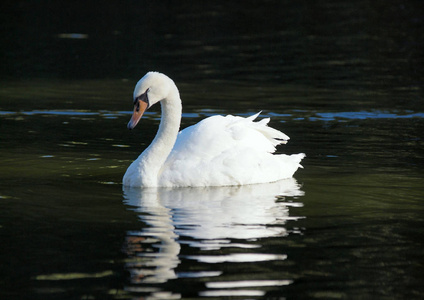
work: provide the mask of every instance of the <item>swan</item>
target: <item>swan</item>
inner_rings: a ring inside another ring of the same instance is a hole
[[[179,132],[182,113],[182,104],[179,92],[173,80],[164,74],[157,72],[148,72],[135,86],[133,97],[134,110],[127,127],[132,130],[137,124],[145,111],[159,101],[161,105],[161,119],[158,131],[152,142],[128,168],[123,178],[123,185],[133,187],[174,187],[229,186],[273,182],[283,179],[292,177],[298,168],[302,168],[300,162],[305,157],[304,153],[290,155],[280,154],[274,154],[277,145],[284,144],[289,140],[288,136],[281,132],[268,126],[269,118],[254,122],[259,113],[246,118],[232,115],[223,116],[217,115],[209,117]]]

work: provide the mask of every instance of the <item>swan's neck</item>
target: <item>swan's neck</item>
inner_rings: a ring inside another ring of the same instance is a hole
[[[178,90],[176,89],[165,99],[161,101],[161,119],[158,131],[154,139],[147,149],[141,154],[139,158],[142,186],[157,186],[161,170],[162,167],[170,153],[176,141],[181,121],[182,107],[181,101]]]

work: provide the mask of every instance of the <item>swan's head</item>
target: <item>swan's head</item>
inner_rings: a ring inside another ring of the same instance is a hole
[[[132,117],[128,124],[128,129],[133,129],[137,124],[145,111],[156,103],[167,98],[171,92],[176,89],[175,83],[170,78],[165,75],[161,73],[155,72],[148,72],[145,76],[140,79],[136,85],[133,93],[134,109]]]

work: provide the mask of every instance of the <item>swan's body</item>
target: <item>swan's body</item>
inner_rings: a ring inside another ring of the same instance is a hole
[[[135,126],[144,111],[155,103],[161,100],[162,116],[158,132],[150,145],[128,168],[123,179],[123,184],[127,186],[144,187],[209,186],[227,186],[271,182],[291,177],[299,167],[304,154],[286,155],[282,154],[274,155],[276,145],[286,143],[289,137],[277,130],[266,126],[270,119],[264,119],[258,122],[253,121],[259,114],[247,118],[232,116],[213,116],[205,119],[196,124],[185,129],[178,133],[181,119],[182,107],[178,90],[173,81],[165,75],[154,72],[149,72],[138,82],[134,91],[134,115],[127,127],[131,129]]]

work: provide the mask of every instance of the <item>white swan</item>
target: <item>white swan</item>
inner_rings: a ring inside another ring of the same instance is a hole
[[[161,105],[162,115],[158,131],[153,141],[149,146],[128,168],[123,178],[124,186],[143,187],[226,186],[272,182],[282,179],[291,177],[299,167],[305,154],[301,153],[292,155],[274,154],[276,145],[286,143],[289,137],[283,133],[267,126],[269,118],[256,122],[252,122],[259,114],[245,118],[230,115],[209,117],[179,132],[182,110],[182,106],[179,92],[174,82],[166,75],[156,72],[149,72],[137,83],[134,92],[134,113],[128,124],[129,129],[135,128],[145,110],[160,101]]]

